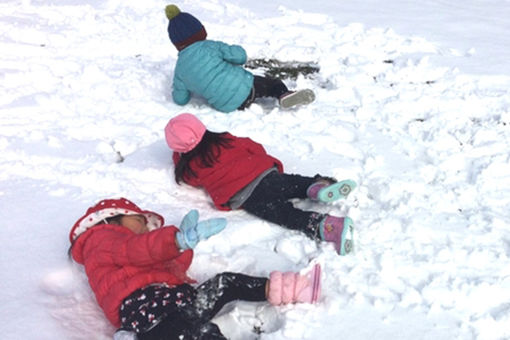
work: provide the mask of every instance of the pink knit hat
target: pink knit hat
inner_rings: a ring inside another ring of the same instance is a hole
[[[165,128],[165,136],[168,146],[173,150],[177,152],[184,153],[191,151],[201,140],[206,130],[205,126],[195,115],[188,113],[182,113],[169,121]]]

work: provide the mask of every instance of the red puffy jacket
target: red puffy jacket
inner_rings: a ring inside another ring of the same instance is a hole
[[[184,181],[188,184],[197,187],[203,187],[211,197],[216,207],[221,210],[231,210],[227,203],[231,197],[269,168],[276,166],[279,172],[283,172],[283,166],[281,161],[267,154],[264,148],[261,144],[255,142],[249,138],[240,138],[227,133],[225,135],[232,140],[230,144],[231,148],[221,148],[215,163],[210,168],[202,167],[199,160],[195,157],[190,163],[190,167],[198,177],[185,176]],[[177,164],[180,158],[180,154],[174,151],[173,156],[174,164]]]
[[[186,276],[186,272],[190,265],[193,255],[192,249],[180,252],[175,242],[175,233],[179,230],[173,226],[164,227],[142,234],[137,234],[122,226],[106,224],[101,224],[88,229],[76,238],[72,248],[72,256],[76,262],[84,265],[89,282],[99,304],[109,321],[116,327],[120,327],[119,308],[124,298],[136,290],[152,283],[165,283],[172,285],[195,282]]]

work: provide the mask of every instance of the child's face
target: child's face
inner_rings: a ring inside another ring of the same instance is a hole
[[[137,234],[141,234],[149,231],[148,229],[146,220],[144,216],[140,215],[123,215],[120,220],[120,224],[125,227]]]

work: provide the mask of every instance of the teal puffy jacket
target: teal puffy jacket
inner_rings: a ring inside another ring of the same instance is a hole
[[[247,98],[253,86],[253,75],[242,67],[247,58],[245,50],[241,46],[233,45],[228,45],[222,42],[209,40],[202,40],[194,43],[179,52],[174,74],[172,97],[175,102],[180,105],[184,105],[189,102],[191,93],[202,95],[214,109],[224,112],[230,112],[236,110]]]

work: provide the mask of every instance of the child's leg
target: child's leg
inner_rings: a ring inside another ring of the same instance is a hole
[[[255,189],[248,199],[244,203],[242,207],[244,210],[267,221],[283,226],[287,228],[303,232],[312,239],[319,239],[319,224],[325,215],[319,213],[300,210],[296,208],[289,200],[293,198],[307,198],[307,188],[316,180],[314,178],[297,175],[280,174],[275,172],[266,176]]]
[[[182,317],[182,315],[170,315],[155,327],[147,332],[142,334],[138,334],[137,340],[228,340],[221,332],[219,328],[216,324],[211,322],[202,323],[191,322],[187,319]],[[176,333],[175,329],[176,325],[181,326],[181,331]]]
[[[225,272],[217,275],[203,283],[197,289],[197,293],[194,307],[198,318],[204,321],[209,321],[220,311],[223,306],[232,301],[238,300],[249,301],[266,301],[266,286],[268,279],[260,277],[254,277],[238,273]]]
[[[250,106],[257,98],[269,97],[273,97],[277,99],[281,97],[285,94],[289,92],[287,87],[281,80],[277,79],[259,76],[254,75],[254,81],[252,91],[246,100],[240,105],[239,110],[243,110]]]
[[[135,331],[139,340],[194,340],[198,339],[209,340],[226,340],[216,324],[209,322],[210,319],[203,319],[198,316],[197,307],[198,291],[188,284],[184,284],[176,287],[152,286],[139,290],[123,301],[120,313],[123,329]]]
[[[309,89],[294,91],[290,91],[287,87],[281,80],[273,78],[258,76],[254,76],[253,92],[251,96],[241,105],[240,109],[243,109],[249,106],[256,98],[271,97],[278,99],[281,108],[291,108],[300,105],[309,104],[315,100],[315,95],[313,91]]]
[[[257,195],[263,197],[265,196],[275,198],[282,200],[287,200],[295,198],[303,199],[308,197],[307,194],[308,188],[316,181],[315,177],[310,177],[294,174],[279,173],[275,171],[267,175],[256,188],[255,191],[258,191]]]
[[[195,327],[191,317],[185,313],[187,306],[192,306],[195,299],[196,293],[195,289],[191,286],[187,284],[183,284],[176,287],[169,287],[165,285],[153,285],[138,290],[134,292],[125,299],[121,305],[119,313],[123,329],[136,332],[139,340],[160,340],[179,339],[180,336]]]
[[[287,87],[281,80],[267,77],[258,76],[254,76],[254,80],[255,98],[269,97],[280,98],[281,96],[289,91]]]
[[[272,201],[267,198],[258,199],[252,195],[243,205],[243,209],[249,213],[265,220],[293,230],[297,230],[302,232],[312,239],[320,239],[319,228],[320,222],[326,216],[320,213],[303,211],[294,207],[292,203],[287,201],[277,200]]]
[[[222,273],[205,282],[195,289],[186,283],[173,288],[163,287],[149,287],[136,292],[126,299],[121,307],[120,315],[123,329],[133,330],[137,333],[140,340],[158,340],[225,339],[216,324],[209,322],[225,304],[234,300],[257,301],[266,301],[266,288],[267,278],[260,278],[234,273]]]

